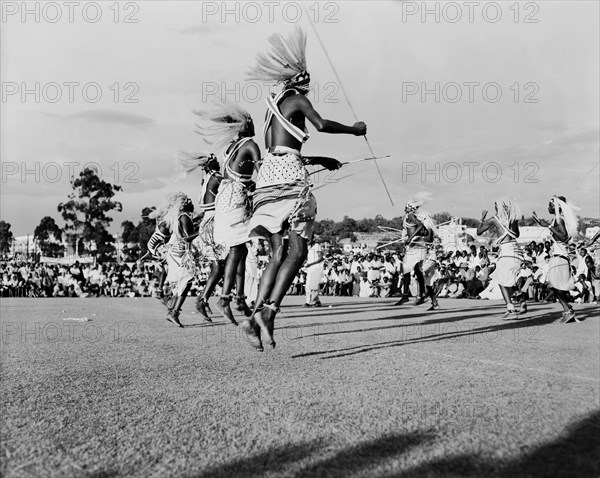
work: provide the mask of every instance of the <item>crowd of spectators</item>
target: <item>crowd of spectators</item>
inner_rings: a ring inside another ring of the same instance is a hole
[[[0,261],[0,292],[2,297],[148,297],[157,295],[161,267],[155,262],[120,264],[81,264],[77,262],[71,265],[34,263],[25,261]],[[402,255],[398,253],[370,253],[325,254],[319,292],[321,296],[391,297],[399,295],[401,290],[401,277],[406,272],[402,268]],[[454,298],[476,298],[501,299],[500,292],[490,276],[495,268],[496,254],[484,246],[471,245],[467,251],[445,251],[438,245],[436,252],[438,266],[433,279],[434,289],[439,297]],[[523,247],[525,259],[518,279],[516,295],[518,300],[541,301],[555,301],[552,291],[546,284],[551,243],[531,243]],[[582,243],[578,246],[573,244],[570,249],[571,263],[575,287],[570,293],[574,302],[597,302],[600,298],[599,250],[595,250],[596,260]],[[203,264],[192,285],[190,295],[198,295],[202,290],[210,272],[210,264]],[[289,290],[290,295],[305,295],[306,272],[301,269]],[[266,264],[266,260],[259,260],[257,266],[259,279]],[[413,295],[417,294],[416,280],[412,280],[410,290]]]
[[[389,297],[399,295],[401,291],[401,279],[404,273],[411,272],[413,279],[410,286],[412,295],[417,295],[417,286],[413,271],[404,271],[402,265],[402,255],[397,253],[358,253],[346,255],[325,255],[319,294],[325,296]],[[501,294],[497,285],[490,276],[494,270],[497,254],[486,247],[471,245],[468,249],[456,251],[444,251],[440,245],[436,250],[437,269],[432,280],[437,296],[446,298],[501,299]],[[555,301],[553,291],[547,287],[546,280],[551,252],[551,242],[531,242],[523,247],[524,260],[517,282],[515,300],[537,301]],[[571,265],[575,289],[570,293],[574,302],[597,302],[600,298],[600,274],[598,249],[595,259],[583,244],[570,246]],[[306,273],[301,269],[290,290],[290,294],[301,295],[305,293]]]

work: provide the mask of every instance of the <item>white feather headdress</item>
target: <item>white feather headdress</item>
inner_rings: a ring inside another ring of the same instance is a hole
[[[200,124],[196,124],[196,133],[202,136],[205,142],[214,146],[219,149],[225,146],[233,140],[238,134],[244,130],[252,119],[249,113],[242,107],[238,104],[230,101],[226,101],[221,103],[213,103],[209,109],[203,110],[195,110],[194,113],[200,119]]]
[[[307,39],[306,34],[300,27],[296,27],[286,38],[280,34],[276,33],[269,37],[269,42],[271,47],[269,51],[257,55],[257,64],[249,70],[247,76],[251,80],[258,80],[279,83],[285,83],[291,86],[300,86],[307,85],[310,79],[306,69],[306,43]]]
[[[521,210],[515,198],[501,197],[496,202],[497,214],[498,220],[507,228],[509,228],[510,224],[514,221],[519,219],[522,215]]]
[[[432,218],[430,213],[426,210],[420,209],[423,205],[429,202],[432,198],[431,193],[427,192],[418,192],[409,200],[405,207],[405,211],[409,212],[413,212],[416,216],[428,229],[433,231],[435,235],[437,230],[435,223]]]
[[[191,201],[185,193],[181,192],[174,192],[167,195],[160,206],[154,211],[147,216],[152,219],[156,219],[157,223],[165,222],[171,231],[175,230],[178,224],[179,215],[186,203]]]
[[[201,153],[183,151],[183,150],[177,151],[176,164],[177,178],[184,178],[189,174],[199,168],[206,168],[209,164],[215,162],[218,166],[218,159],[213,153],[199,152]]]
[[[580,210],[580,208],[566,201],[564,201],[557,196],[553,196],[551,200],[554,206],[556,220],[562,217],[565,223],[566,230],[571,238],[577,237],[578,232],[578,220],[576,212]]]

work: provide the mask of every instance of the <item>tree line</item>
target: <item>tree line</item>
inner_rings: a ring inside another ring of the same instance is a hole
[[[65,245],[80,255],[93,255],[98,262],[114,261],[116,257],[116,239],[108,230],[113,220],[109,213],[122,210],[122,204],[114,198],[116,193],[122,191],[121,186],[111,184],[101,179],[93,169],[85,169],[71,183],[73,191],[69,194],[66,201],[60,203],[56,208],[65,224],[60,227],[52,216],[44,216],[34,231],[34,237],[43,256],[54,257],[63,257]],[[356,240],[356,233],[363,233],[367,234],[381,232],[380,227],[402,229],[403,215],[388,220],[379,214],[373,218],[355,219],[347,215],[340,221],[325,219],[316,221],[314,231],[319,240],[334,244],[343,239]],[[133,261],[147,252],[146,245],[155,228],[155,222],[147,217],[156,207],[144,207],[137,225],[128,219],[121,223],[121,239],[124,246],[122,252],[123,258],[128,261]],[[10,223],[0,219],[0,253],[4,255],[9,252],[14,238]],[[591,218],[580,218],[579,230],[582,235],[587,227],[600,225],[600,220]],[[453,218],[449,212],[440,212],[432,216],[435,224],[445,224]],[[477,227],[479,220],[462,216],[461,222],[468,227]],[[532,217],[522,217],[520,222],[522,226],[532,226],[536,224]]]

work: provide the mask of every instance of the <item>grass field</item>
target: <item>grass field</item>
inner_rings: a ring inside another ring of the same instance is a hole
[[[499,302],[441,299],[442,310],[426,313],[427,305],[394,307],[392,299],[324,298],[324,309],[302,309],[302,298],[289,297],[276,324],[277,349],[258,353],[245,343],[237,328],[219,319],[212,324],[202,323],[189,300],[181,317],[185,330],[165,321],[163,307],[154,299],[2,299],[2,326],[1,473],[7,477],[231,477],[236,476],[363,477],[489,477],[596,477],[600,475],[599,306],[578,306],[581,324],[559,324],[559,304],[532,305],[530,313],[520,321],[502,322],[503,305]],[[62,318],[88,316],[89,322],[66,321]]]

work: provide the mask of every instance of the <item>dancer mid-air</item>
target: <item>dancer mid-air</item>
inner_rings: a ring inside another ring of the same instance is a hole
[[[578,220],[576,212],[579,208],[567,202],[565,196],[554,196],[549,200],[548,211],[554,217],[548,227],[552,235],[553,242],[547,277],[547,285],[554,289],[563,309],[561,322],[580,322],[568,302],[569,291],[575,288],[571,270],[568,247],[569,242],[577,235]],[[543,225],[534,211],[533,216],[538,224]]]
[[[198,296],[196,303],[196,309],[205,321],[213,322],[208,314],[212,313],[208,301],[218,283],[223,277],[225,261],[221,259],[223,248],[214,241],[214,233],[215,199],[223,177],[220,173],[220,167],[217,157],[211,153],[199,153],[197,154],[182,154],[178,159],[178,169],[182,175],[187,175],[200,167],[205,174],[203,178],[199,203],[199,213],[194,222],[200,221],[198,236],[193,243],[200,252],[202,258],[211,262],[211,270],[202,294]]]
[[[262,237],[269,241],[271,249],[271,258],[261,278],[257,299],[252,318],[241,324],[250,343],[259,350],[263,349],[260,332],[271,347],[275,346],[273,335],[275,317],[283,298],[305,260],[307,252],[307,242],[311,236],[316,214],[316,200],[310,192],[311,186],[306,164],[319,164],[331,170],[339,168],[340,162],[332,158],[319,157],[310,159],[301,157],[301,149],[308,136],[305,125],[307,119],[320,132],[335,134],[365,135],[367,129],[365,123],[357,122],[352,127],[324,119],[318,114],[306,96],[309,90],[310,75],[306,70],[305,50],[306,46],[306,34],[298,28],[287,39],[276,33],[269,38],[271,49],[267,54],[258,54],[257,65],[250,71],[249,79],[283,83],[282,91],[266,101],[268,107],[263,131],[267,150],[258,174],[253,201],[253,213],[250,223],[250,237]],[[287,233],[289,239],[286,246],[283,238]]]
[[[196,111],[203,124],[198,124],[198,133],[204,136],[206,141],[217,146],[228,145],[224,151],[223,168],[223,176],[215,200],[214,239],[216,243],[221,245],[223,250],[221,258],[226,257],[223,280],[223,289],[218,305],[223,315],[235,325],[238,325],[233,315],[230,304],[233,298],[232,291],[235,283],[236,289],[235,308],[250,317],[251,312],[246,303],[244,291],[245,285],[245,263],[248,250],[246,244],[249,240],[248,220],[251,214],[250,198],[254,168],[260,159],[260,150],[252,138],[255,133],[253,121],[249,113],[237,104],[226,102],[220,104],[210,111]]]
[[[490,277],[498,283],[507,308],[504,319],[510,320],[528,311],[524,301],[520,303],[520,309],[517,311],[512,301],[512,288],[516,285],[518,276],[524,259],[524,253],[516,241],[520,234],[518,220],[521,216],[521,211],[515,199],[501,198],[495,203],[496,215],[486,220],[487,210],[482,211],[481,223],[476,230],[479,235],[494,227],[499,237],[495,240],[500,250],[496,268]]]

